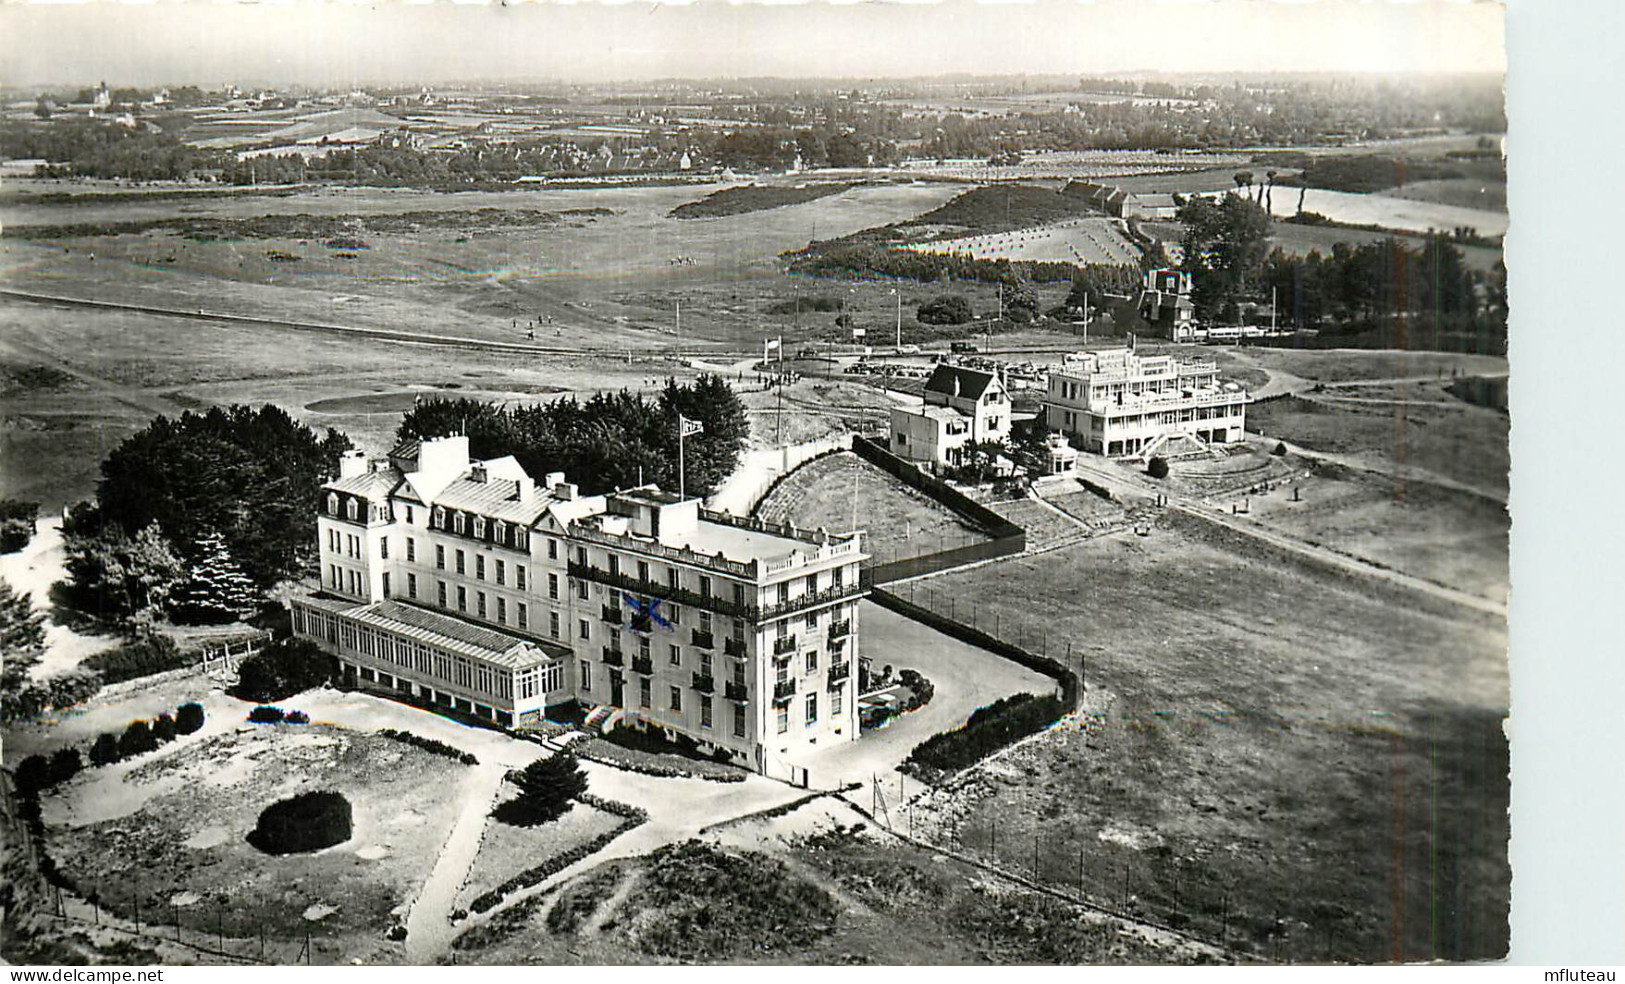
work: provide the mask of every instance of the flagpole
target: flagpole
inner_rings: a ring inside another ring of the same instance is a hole
[[[679,497],[680,501],[686,500],[686,474],[684,453],[685,421],[683,416],[680,412],[678,416],[679,428]]]

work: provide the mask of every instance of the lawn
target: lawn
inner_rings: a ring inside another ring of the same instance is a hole
[[[518,827],[492,819],[487,820],[475,860],[457,897],[457,905],[465,910],[476,897],[500,885],[517,874],[614,829],[622,821],[615,815],[578,802],[556,821],[532,827]],[[509,801],[517,794],[517,788],[505,780],[495,798],[497,804]]]
[[[173,746],[134,763],[92,770],[43,803],[51,851],[64,873],[84,892],[93,891],[120,916],[133,919],[138,901],[144,923],[171,924],[178,914],[185,934],[225,934],[228,949],[253,953],[262,932],[275,962],[290,963],[309,932],[320,962],[332,963],[374,950],[429,875],[459,806],[451,791],[469,767],[379,736],[316,724],[249,726]],[[270,856],[244,841],[263,807],[294,794],[314,790],[340,790],[352,805],[354,829],[349,841],[311,854]]]
[[[1509,702],[1505,623],[1440,604],[1416,605],[1407,594],[1285,562],[1249,558],[1195,520],[1173,515],[1148,538],[1115,536],[932,579],[932,596],[972,597],[1002,621],[1006,637],[1042,638],[1050,654],[1087,655],[1088,713],[989,767],[964,791],[923,805],[936,834],[1025,869],[1037,854],[1042,878],[1062,886],[1084,882],[1092,895],[1229,940],[1262,958],[1357,961],[1498,958],[1507,947],[1507,744],[1502,728]]]
[[[848,451],[811,461],[782,481],[759,505],[756,514],[769,519],[795,522],[799,527],[835,530],[864,529],[864,548],[880,562],[938,551],[943,548],[988,540],[987,536],[934,500],[896,480]]]

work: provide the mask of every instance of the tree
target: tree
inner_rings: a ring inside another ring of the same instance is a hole
[[[574,756],[567,753],[557,753],[534,762],[510,778],[519,791],[515,798],[499,806],[492,814],[497,820],[515,826],[534,826],[555,820],[570,808],[574,799],[586,791],[587,779]]]
[[[2,499],[0,503],[0,553],[12,553],[20,551],[25,548],[35,532],[39,505],[35,502],[13,499]]]
[[[1039,311],[1040,301],[1037,291],[1030,283],[1019,282],[1004,290],[1004,313],[1007,320],[1019,324],[1024,324],[1033,320]]]
[[[80,518],[63,525],[69,586],[75,605],[94,615],[115,620],[150,619],[159,615],[185,572],[184,564],[155,522],[146,526],[132,540],[118,527],[104,527],[76,509]],[[100,516],[93,506],[88,508],[89,515]]]
[[[158,743],[149,725],[143,720],[136,720],[129,724],[119,741],[120,758],[127,758],[157,749]]]
[[[82,770],[83,762],[79,751],[72,747],[65,747],[54,752],[50,759],[50,766],[51,784],[55,785],[70,780]]]
[[[192,562],[187,578],[176,590],[172,610],[175,620],[196,624],[223,624],[246,618],[254,612],[257,595],[253,581],[233,557],[223,535],[217,531],[209,531],[199,538],[191,552],[196,559]]]
[[[280,701],[328,682],[333,675],[334,659],[308,640],[287,638],[273,642],[244,660],[240,665],[238,682],[229,692],[239,699],[260,702]]]
[[[921,324],[932,325],[956,325],[966,323],[974,319],[974,313],[969,301],[962,295],[950,294],[940,296],[919,306],[915,317]]]
[[[168,743],[176,739],[177,733],[176,723],[173,717],[167,713],[162,713],[153,722],[152,729],[155,740],[161,744]]]
[[[189,702],[178,706],[175,719],[176,730],[178,734],[191,734],[201,729],[205,721],[205,713],[202,705],[196,702]]]
[[[1179,211],[1179,219],[1185,226],[1183,268],[1193,275],[1193,302],[1199,316],[1209,320],[1248,295],[1249,284],[1262,271],[1266,257],[1270,220],[1263,208],[1242,196],[1227,194],[1219,203],[1203,197],[1191,197]]]
[[[89,755],[91,763],[98,766],[110,765],[123,758],[119,738],[111,733],[101,733],[93,744]]]
[[[44,647],[44,614],[33,609],[31,596],[17,593],[7,581],[0,579],[0,662],[0,691],[10,694],[18,693],[26,684],[31,670],[38,662]]]
[[[1160,456],[1154,456],[1148,461],[1147,472],[1151,477],[1158,480],[1165,479],[1169,473],[1169,466],[1167,460]]]
[[[49,761],[44,755],[32,754],[22,759],[16,768],[14,775],[14,781],[17,791],[21,796],[28,797],[36,796],[52,784],[52,772]]]

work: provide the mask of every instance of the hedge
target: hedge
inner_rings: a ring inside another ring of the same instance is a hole
[[[82,665],[99,673],[104,684],[114,684],[181,668],[193,661],[181,653],[173,640],[161,634],[153,634],[126,642],[114,648],[87,658]]]
[[[1028,693],[1020,693],[999,700],[974,712],[963,727],[931,736],[914,748],[905,762],[920,768],[950,772],[969,767],[994,752],[1051,725],[1068,711],[1066,705],[1053,695],[1041,697]]]
[[[413,746],[424,751],[453,759],[467,765],[479,765],[478,759],[473,755],[440,741],[423,737],[414,733],[396,729],[382,729],[377,733],[381,736]]]

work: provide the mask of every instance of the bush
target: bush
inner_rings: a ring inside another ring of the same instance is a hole
[[[968,767],[995,751],[1048,726],[1063,715],[1066,709],[1063,703],[1053,696],[1038,697],[1028,692],[1004,698],[973,713],[963,727],[935,735],[925,740],[910,753],[908,762],[928,769],[952,771]]]
[[[968,300],[963,295],[951,294],[938,297],[920,306],[916,313],[917,320],[922,324],[931,325],[956,325],[966,323],[974,319],[974,312]]]
[[[38,503],[12,499],[0,499],[0,553],[12,553],[20,551],[25,548],[35,532]]]
[[[1284,442],[1278,442],[1271,454],[1282,458],[1288,454],[1288,449]]]
[[[280,707],[261,705],[254,708],[248,715],[247,720],[252,723],[279,723],[283,721],[285,716]]]
[[[60,749],[51,755],[50,762],[50,777],[52,786],[68,781],[78,774],[83,769],[83,760],[78,750],[71,747]]]
[[[173,717],[165,712],[154,720],[152,727],[155,739],[160,743],[172,742],[178,734]]]
[[[350,838],[352,829],[352,809],[346,798],[337,792],[316,791],[297,795],[273,804],[261,812],[255,829],[246,837],[249,843],[262,852],[275,855],[311,852],[342,843]]]
[[[99,674],[85,669],[53,676],[43,681],[29,683],[20,690],[6,692],[0,696],[0,721],[7,722],[30,720],[49,710],[73,706],[93,696],[103,685]]]
[[[479,765],[477,757],[438,740],[425,738],[413,733],[395,729],[384,729],[378,732],[381,736],[413,746],[430,753],[445,756],[469,765]]]
[[[285,723],[297,725],[309,724],[309,716],[305,712],[298,710],[293,710],[286,713],[283,719]]]
[[[308,640],[290,638],[273,642],[241,663],[238,683],[229,691],[233,696],[246,701],[265,702],[284,700],[304,691],[318,687],[329,681],[333,675],[334,660]]]
[[[574,799],[587,790],[587,779],[574,756],[567,753],[557,753],[546,758],[537,760],[509,778],[520,790],[515,798],[497,807],[492,814],[495,819],[516,826],[534,826],[555,820],[570,808]]]
[[[98,766],[103,766],[115,763],[123,757],[118,737],[111,733],[104,733],[99,735],[93,744],[89,755],[91,763]]]
[[[158,742],[146,720],[136,720],[129,724],[119,741],[120,758],[125,758],[151,751],[158,747]]]
[[[178,734],[190,734],[200,730],[205,721],[205,713],[202,705],[195,701],[180,705],[177,709],[175,721],[176,730]]]
[[[148,676],[183,667],[190,661],[182,655],[174,641],[167,636],[159,634],[148,634],[107,651],[93,655],[84,661],[84,665],[100,674],[104,683],[111,684]]]
[[[34,796],[46,789],[52,784],[52,773],[49,761],[44,755],[34,754],[23,758],[15,770],[14,781],[18,793],[25,797]]]
[[[1148,463],[1147,472],[1151,478],[1160,480],[1166,478],[1169,473],[1169,466],[1167,460],[1160,456],[1153,456]]]
[[[934,686],[928,678],[911,668],[905,668],[898,673],[899,682],[910,691],[910,697],[901,705],[901,713],[907,713],[916,710],[928,703],[934,695]]]

